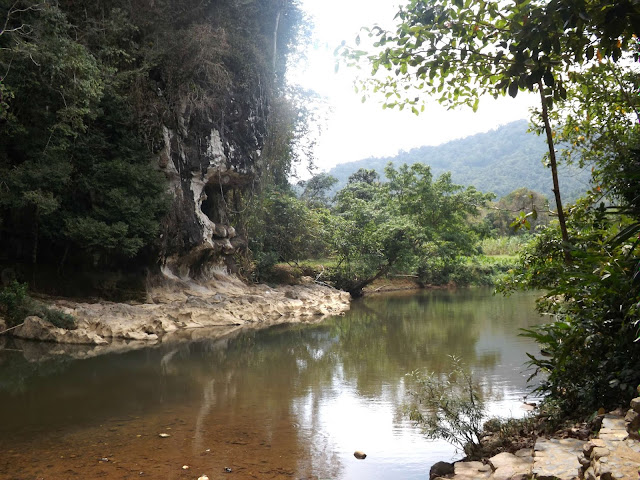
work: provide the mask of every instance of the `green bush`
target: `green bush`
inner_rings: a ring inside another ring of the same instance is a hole
[[[28,287],[26,283],[21,283],[14,280],[7,286],[0,291],[0,309],[4,314],[7,320],[7,326],[10,327],[14,326],[22,322],[27,315],[26,305],[28,301],[28,297],[27,293]]]
[[[0,310],[4,313],[7,320],[7,326],[12,327],[18,325],[23,322],[26,317],[31,316],[37,316],[47,321],[51,322],[54,326],[70,330],[78,328],[74,317],[58,310],[47,307],[43,303],[33,299],[28,294],[28,288],[27,284],[14,281],[0,291]]]
[[[412,388],[409,393],[413,401],[405,409],[409,417],[422,431],[427,438],[434,439],[439,438],[463,450],[469,457],[476,458],[481,452],[480,439],[482,431],[482,423],[485,416],[485,409],[479,386],[474,381],[470,372],[454,357],[451,372],[443,374],[426,373],[415,371],[408,375],[412,383]]]
[[[525,330],[523,334],[536,340],[544,355],[538,357],[530,356],[530,364],[544,376],[538,390],[546,395],[546,403],[552,403],[557,414],[571,417],[587,415],[601,408],[610,409],[629,403],[640,380],[640,346],[638,331],[638,309],[640,305],[640,292],[637,285],[637,272],[640,249],[639,241],[614,242],[610,240],[633,224],[632,220],[623,216],[610,217],[604,208],[585,198],[574,207],[568,224],[573,246],[571,250],[572,262],[566,263],[561,239],[557,227],[544,229],[522,253],[518,266],[500,288],[506,292],[520,288],[545,290],[545,294],[538,302],[538,309],[552,319],[551,323]]]

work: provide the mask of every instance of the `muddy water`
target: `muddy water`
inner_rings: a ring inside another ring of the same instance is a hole
[[[427,441],[402,416],[401,405],[405,398],[405,374],[417,368],[443,372],[450,366],[449,355],[458,355],[482,382],[492,413],[522,416],[521,401],[526,392],[525,351],[535,352],[535,346],[518,335],[518,329],[541,322],[533,310],[534,296],[525,294],[504,298],[482,289],[453,292],[439,291],[371,297],[354,303],[350,313],[317,324],[281,326],[263,330],[240,330],[221,339],[195,341],[75,361],[61,355],[59,360],[27,361],[20,351],[0,350],[0,479],[67,479],[84,478],[125,479],[195,479],[205,474],[211,479],[425,479],[433,462],[456,458],[454,449],[443,441]],[[353,458],[354,450],[366,451],[366,461]]]

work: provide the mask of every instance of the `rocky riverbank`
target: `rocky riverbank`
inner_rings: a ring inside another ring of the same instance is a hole
[[[227,334],[232,330],[249,326],[259,327],[282,323],[317,321],[328,315],[337,315],[349,309],[350,298],[347,293],[314,283],[310,279],[302,284],[275,288],[264,285],[247,285],[236,277],[220,273],[210,280],[202,283],[174,278],[167,278],[148,289],[147,300],[143,303],[82,302],[65,299],[47,299],[47,305],[75,317],[78,329],[70,330],[59,328],[36,316],[27,317],[23,324],[10,333],[18,339],[38,340],[58,344],[57,351],[82,351],[85,357],[116,350],[125,350],[165,342],[178,337],[185,337],[184,331],[198,331],[214,337]],[[70,346],[91,346],[83,349],[63,348],[63,344]]]
[[[431,480],[474,480],[478,479],[501,480],[634,480],[640,477],[640,397],[631,401],[630,408],[627,412],[617,411],[601,416],[597,422],[601,427],[587,440],[575,438],[537,438],[534,447],[518,450],[515,454],[502,452],[484,461],[458,462],[454,464],[440,462],[432,467],[430,474]]]

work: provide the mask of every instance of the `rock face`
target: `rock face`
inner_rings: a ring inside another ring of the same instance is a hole
[[[149,72],[149,88],[155,94],[145,97],[147,103],[142,110],[152,126],[153,145],[159,168],[169,180],[169,192],[173,198],[171,210],[163,223],[159,263],[178,277],[198,278],[210,268],[224,266],[233,271],[233,256],[247,248],[247,240],[237,233],[231,217],[246,209],[245,201],[253,185],[269,167],[269,135],[275,121],[274,104],[284,83],[287,55],[298,30],[294,22],[279,22],[280,15],[298,9],[292,2],[269,1],[257,4],[230,0],[199,2],[192,8],[185,6],[183,1],[168,0],[181,15],[167,18],[160,6],[150,9],[151,23],[143,15],[134,21],[149,28],[147,40],[151,42],[171,31],[166,57]]]
[[[233,269],[231,258],[234,254],[246,248],[246,239],[238,237],[228,217],[230,206],[257,174],[264,126],[254,120],[250,120],[250,110],[241,121],[236,121],[234,136],[225,136],[220,133],[231,126],[193,120],[190,116],[196,114],[185,107],[176,112],[178,129],[163,125],[164,148],[161,152],[159,164],[169,181],[169,188],[174,199],[171,214],[165,219],[162,243],[161,261],[171,273],[183,277],[197,278],[206,273],[206,269],[223,265]]]
[[[43,341],[76,344],[88,344],[103,345],[108,343],[105,339],[92,332],[85,330],[68,330],[56,327],[48,321],[42,319],[36,316],[28,316],[25,320],[22,326],[15,329],[13,335],[18,338],[31,339],[37,339]]]

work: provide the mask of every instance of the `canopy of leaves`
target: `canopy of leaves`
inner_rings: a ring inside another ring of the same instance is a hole
[[[366,29],[373,42],[374,53],[347,47],[340,52],[349,62],[358,62],[364,59],[371,67],[372,79],[369,83],[375,91],[381,91],[386,97],[385,107],[409,106],[418,114],[419,97],[412,96],[412,90],[420,91],[448,106],[465,104],[477,109],[480,96],[487,93],[495,95],[508,93],[514,98],[520,89],[544,89],[547,102],[551,104],[567,97],[566,84],[570,70],[578,64],[595,63],[604,56],[617,61],[632,41],[640,22],[640,10],[635,2],[628,0],[620,2],[584,0],[568,2],[560,0],[544,1],[516,0],[507,4],[483,0],[412,0],[399,8],[395,18],[397,23],[395,31],[388,31],[378,26]]]
[[[384,170],[388,181],[384,183],[378,181],[375,172],[362,169],[351,176],[348,185],[336,195],[334,210],[336,215],[332,241],[339,263],[334,275],[338,285],[356,296],[370,282],[392,271],[410,272],[426,277],[439,261],[451,265],[458,256],[473,254],[477,237],[467,217],[478,213],[478,208],[493,196],[478,192],[472,187],[464,188],[452,183],[450,174],[445,174],[434,181],[429,167],[422,164],[415,164],[411,166],[404,165],[396,170],[391,164]]]

